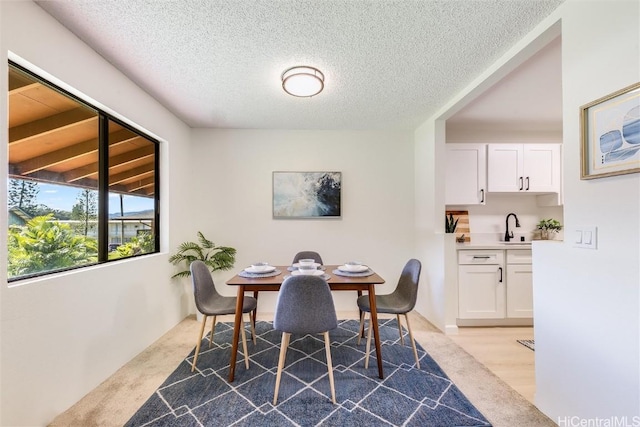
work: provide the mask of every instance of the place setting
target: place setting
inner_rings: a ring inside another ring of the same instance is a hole
[[[361,262],[357,261],[350,261],[338,266],[334,271],[333,269],[333,274],[341,276],[352,277],[366,277],[374,274],[374,272],[366,265]]]
[[[244,269],[238,274],[240,277],[251,278],[255,278],[274,277],[280,275],[281,271],[267,262],[257,262],[248,267]]]
[[[287,270],[291,272],[290,276],[308,275],[319,276],[326,280],[330,280],[330,275],[325,273],[325,267],[318,263],[313,259],[301,259],[296,263],[292,264]]]

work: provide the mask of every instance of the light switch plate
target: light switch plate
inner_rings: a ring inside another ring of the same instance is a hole
[[[582,226],[580,227],[576,227],[574,235],[574,241],[573,246],[577,248],[593,249],[597,249],[597,226]]]

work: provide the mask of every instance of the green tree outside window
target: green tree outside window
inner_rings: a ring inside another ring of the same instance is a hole
[[[35,214],[37,197],[39,192],[38,183],[33,181],[18,179],[9,179],[8,198],[8,207],[11,208],[16,207],[31,215]]]
[[[98,209],[97,192],[89,189],[82,189],[77,196],[77,203],[72,207],[71,216],[72,220],[78,221],[76,225],[73,226],[77,233],[87,237],[90,231],[94,231],[96,226]]]
[[[8,277],[13,277],[72,267],[97,262],[97,240],[76,234],[69,225],[52,220],[52,214],[33,218],[23,227],[10,227],[8,237]]]

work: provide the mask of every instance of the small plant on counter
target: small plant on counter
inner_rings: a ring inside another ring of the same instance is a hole
[[[454,218],[453,214],[448,214],[450,215],[445,215],[445,232],[448,233],[455,233],[456,231],[459,218]]]
[[[559,221],[552,219],[541,219],[537,225],[537,230],[539,230],[541,239],[545,240],[553,238],[559,231],[563,228]]]
[[[230,270],[234,265],[235,261],[236,249],[229,247],[221,246],[217,246],[211,241],[205,238],[201,232],[197,232],[199,243],[193,242],[183,242],[179,247],[178,252],[170,257],[168,261],[175,265],[182,264],[186,264],[186,270],[181,271],[173,275],[172,278],[179,277],[188,277],[191,275],[190,268],[191,263],[196,260],[201,260],[208,266],[211,272],[218,270]]]

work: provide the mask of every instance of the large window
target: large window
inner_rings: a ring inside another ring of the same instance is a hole
[[[158,226],[158,179],[159,153],[157,141],[10,62],[9,68],[9,149],[8,204],[9,217],[7,270],[10,281],[159,251]]]

